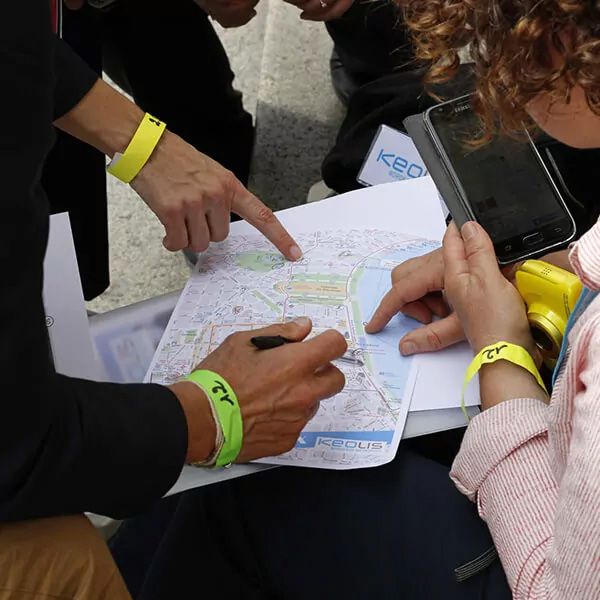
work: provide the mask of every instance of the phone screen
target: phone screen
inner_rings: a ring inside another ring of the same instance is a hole
[[[534,252],[539,248],[546,248],[571,238],[574,233],[574,224],[565,206],[551,182],[532,145],[505,137],[498,137],[483,146],[472,147],[468,142],[477,138],[482,130],[479,121],[467,98],[437,106],[429,112],[429,120],[454,174],[452,178],[459,194],[475,218],[486,230],[494,242],[498,258],[503,262],[510,262],[514,257]]]

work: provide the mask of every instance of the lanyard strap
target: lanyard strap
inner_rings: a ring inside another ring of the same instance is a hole
[[[584,287],[578,300],[567,322],[559,356],[552,377],[552,385],[554,386],[559,373],[562,367],[569,344],[568,337],[571,330],[574,325],[580,317],[590,305],[599,293],[598,291],[593,291],[585,287]]]

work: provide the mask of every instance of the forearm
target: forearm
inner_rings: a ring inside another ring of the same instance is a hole
[[[69,134],[92,146],[111,157],[117,152],[124,152],[134,135],[145,113],[136,105],[123,95],[101,80],[98,80],[92,88],[75,107],[54,122],[55,126]]]
[[[121,385],[77,380],[54,374],[48,374],[33,381],[31,377],[20,382],[20,398],[25,399],[20,410],[7,403],[3,406],[5,417],[0,425],[3,461],[0,467],[0,520],[19,520],[90,511],[118,518],[135,515],[160,499],[174,484],[184,464],[187,444],[186,420],[180,404],[168,389],[155,385]],[[3,397],[15,398],[16,387],[3,385],[0,390]]]
[[[480,372],[480,386],[481,406],[484,411],[502,402],[517,398],[532,398],[537,399],[547,404],[549,400],[547,393],[540,387],[534,376],[525,369],[517,365],[500,359],[494,363],[484,365]]]

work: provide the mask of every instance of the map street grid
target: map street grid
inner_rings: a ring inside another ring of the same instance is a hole
[[[286,261],[263,237],[238,235],[212,247],[202,255],[180,298],[148,372],[147,381],[169,385],[188,373],[229,335],[237,331],[255,329],[305,316],[313,321],[313,335],[335,328],[344,335],[349,347],[364,364],[358,365],[335,363],[346,375],[346,387],[342,392],[322,403],[318,412],[305,429],[292,452],[259,461],[263,463],[341,469],[377,466],[393,460],[401,438],[416,377],[416,367],[411,358],[402,357],[398,350],[399,339],[419,324],[399,314],[380,334],[368,335],[363,329],[390,286],[390,272],[396,265],[439,247],[438,243],[395,232],[376,229],[320,230],[295,236],[304,252],[303,259],[294,263]]]

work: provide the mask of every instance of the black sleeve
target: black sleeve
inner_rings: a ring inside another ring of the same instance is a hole
[[[0,252],[2,271],[0,290],[0,521],[91,511],[121,517],[138,512],[163,495],[175,481],[184,462],[187,443],[186,419],[177,399],[168,389],[157,386],[100,384],[68,378],[55,374],[50,359],[42,300],[42,267],[48,232],[48,207],[40,182],[41,167],[53,141],[55,39],[50,29],[49,0],[5,2],[0,29],[0,110],[2,125],[0,132],[0,200],[3,206],[0,221]]]
[[[61,117],[71,110],[91,89],[98,80],[98,75],[61,39],[54,37],[54,43],[55,47],[54,56],[55,85],[54,92],[54,119]]]

